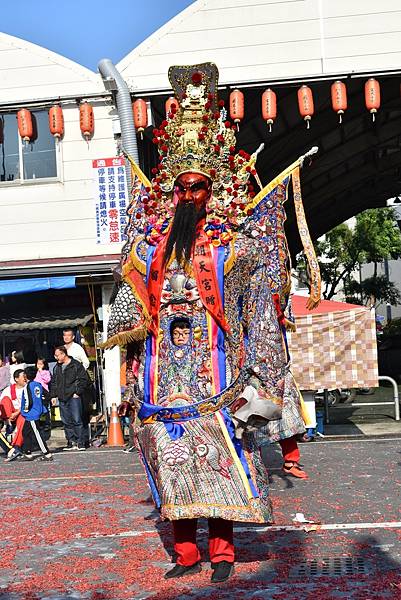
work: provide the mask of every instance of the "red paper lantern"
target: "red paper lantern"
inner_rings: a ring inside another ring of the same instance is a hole
[[[88,139],[93,135],[94,131],[94,115],[92,106],[87,102],[81,103],[79,108],[80,114],[80,127],[82,134],[88,142]]]
[[[60,139],[64,134],[64,122],[63,113],[62,109],[60,105],[53,105],[49,110],[49,128],[51,133],[56,139]]]
[[[308,130],[310,126],[310,121],[314,113],[314,106],[312,90],[306,85],[302,85],[298,90],[298,101],[299,111],[301,115],[307,123]]]
[[[141,139],[143,139],[143,133],[144,129],[148,126],[148,122],[147,105],[145,100],[141,99],[138,99],[133,102],[132,106],[134,119],[134,124],[136,129],[140,134]]]
[[[18,126],[19,133],[24,143],[27,144],[31,139],[33,135],[33,128],[31,112],[27,109],[22,109],[17,112],[17,116]]]
[[[237,129],[239,129],[239,123],[243,120],[244,116],[244,95],[240,90],[236,89],[230,93],[229,103],[230,107],[230,116],[233,121],[237,124]]]
[[[178,102],[176,98],[172,96],[167,99],[165,103],[165,109],[166,117],[169,117],[169,115],[174,114],[178,108]]]
[[[375,78],[371,78],[366,81],[365,86],[365,101],[366,107],[372,115],[372,120],[375,121],[375,114],[380,107],[380,84]]]
[[[262,114],[263,118],[266,122],[269,128],[269,132],[273,131],[272,130],[272,125],[277,115],[277,108],[276,95],[274,91],[269,88],[263,93],[262,98]]]
[[[332,84],[331,89],[331,93],[332,107],[335,112],[339,115],[339,122],[342,123],[342,115],[347,108],[347,91],[345,83],[337,81]]]

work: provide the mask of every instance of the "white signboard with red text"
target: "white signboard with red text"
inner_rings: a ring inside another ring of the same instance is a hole
[[[96,214],[96,240],[98,244],[120,243],[125,240],[124,231],[128,221],[126,212],[128,204],[128,193],[126,175],[126,170],[124,158],[120,157],[113,158],[97,159],[92,161],[94,176],[94,191]]]

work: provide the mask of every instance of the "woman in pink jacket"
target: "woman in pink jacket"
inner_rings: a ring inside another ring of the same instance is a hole
[[[44,429],[50,432],[51,428],[51,416],[50,405],[49,390],[49,386],[51,379],[51,374],[49,370],[49,366],[47,360],[42,357],[38,357],[36,362],[36,366],[37,372],[34,381],[39,383],[42,385],[44,394],[43,403],[47,410],[45,416]]]

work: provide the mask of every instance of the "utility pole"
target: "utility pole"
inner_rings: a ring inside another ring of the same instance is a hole
[[[392,311],[391,304],[387,303],[386,304],[386,314],[387,322],[390,322],[392,319]],[[389,266],[388,259],[384,259],[384,272],[387,282],[389,282]]]

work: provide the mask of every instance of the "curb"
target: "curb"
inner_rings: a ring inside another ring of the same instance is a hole
[[[325,441],[359,439],[359,440],[370,439],[374,439],[378,440],[383,439],[401,439],[401,432],[396,433],[391,433],[369,434],[331,434],[324,434],[324,438],[320,437],[316,438],[313,442],[306,442],[308,443],[323,442]]]

